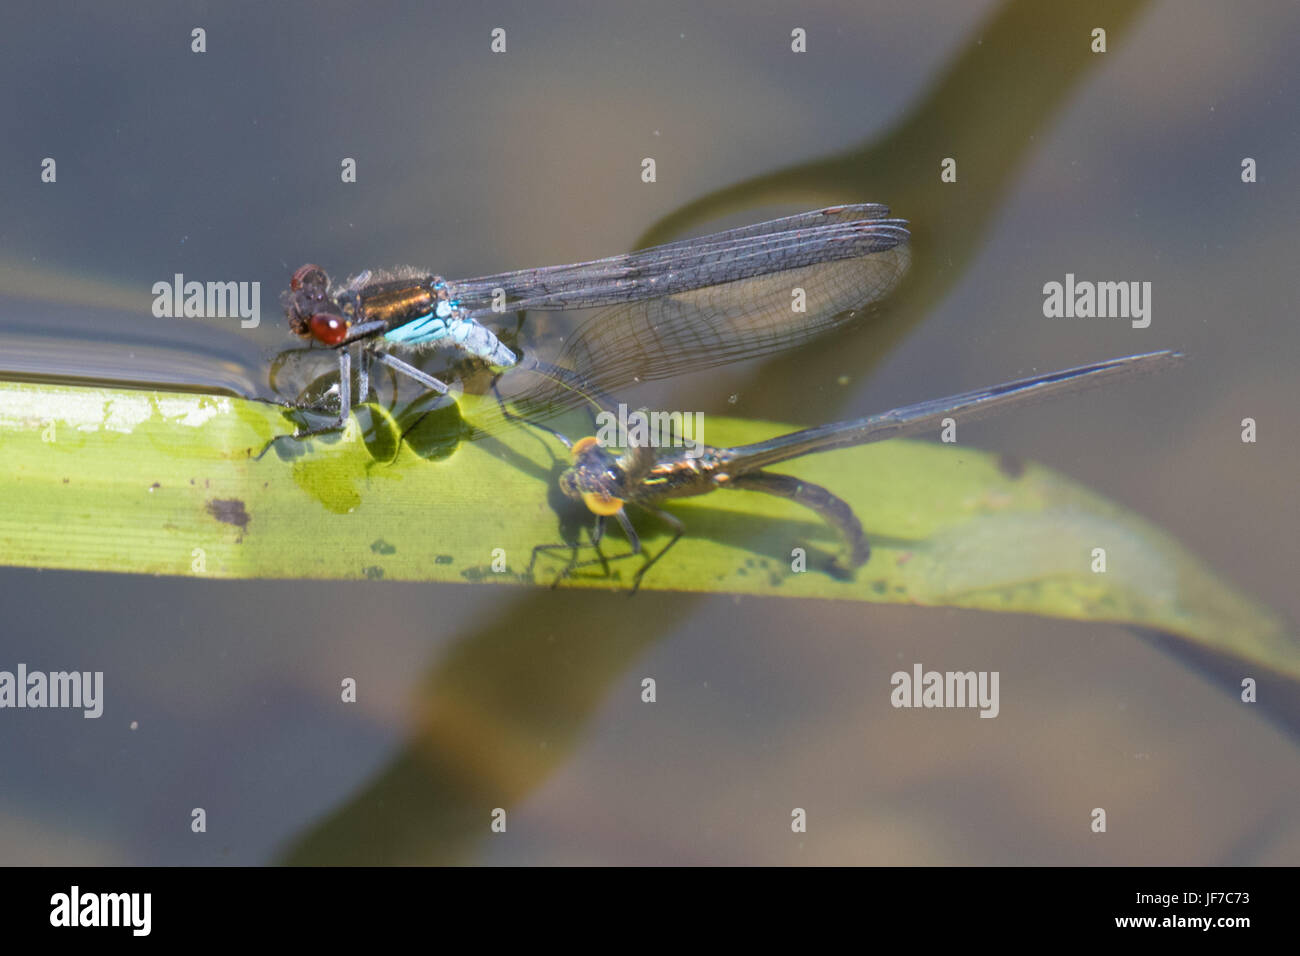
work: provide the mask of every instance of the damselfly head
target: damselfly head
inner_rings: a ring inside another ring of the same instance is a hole
[[[582,501],[592,513],[602,516],[613,516],[623,508],[626,477],[615,456],[602,447],[595,436],[587,436],[573,443],[571,450],[573,464],[560,475],[559,486],[564,494],[572,499]]]
[[[319,266],[308,264],[299,268],[291,279],[290,288],[284,298],[286,317],[292,331],[301,337],[313,339],[327,346],[339,345],[347,338],[349,322],[338,313],[338,308],[330,296],[328,275]]]

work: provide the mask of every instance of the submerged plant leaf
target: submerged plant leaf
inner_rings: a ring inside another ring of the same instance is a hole
[[[235,578],[373,578],[550,585],[569,561],[573,542],[589,560],[589,518],[555,488],[563,452],[551,438],[521,426],[470,442],[455,406],[395,416],[372,405],[359,410],[344,435],[278,443],[259,460],[254,457],[272,437],[294,427],[282,408],[257,402],[188,394],[0,383],[0,444],[7,476],[0,522],[0,562],[18,566]],[[963,447],[897,440],[819,455],[782,465],[780,469],[826,486],[854,506],[872,544],[871,560],[850,580],[836,579],[825,567],[840,545],[833,532],[802,507],[767,495],[724,490],[669,506],[687,525],[687,536],[646,576],[642,588],[943,605],[1128,623],[1190,637],[1202,645],[1300,676],[1300,652],[1274,616],[1220,580],[1197,558],[1147,522],[1050,470]],[[560,582],[569,587],[625,588],[639,564],[616,529],[601,546],[609,564],[585,566]],[[710,418],[710,443],[743,444],[791,430],[779,424]],[[638,516],[637,525],[651,554],[668,541],[666,529]],[[807,571],[791,570],[796,548],[807,554]],[[1105,549],[1106,572],[1094,571],[1094,549]]]

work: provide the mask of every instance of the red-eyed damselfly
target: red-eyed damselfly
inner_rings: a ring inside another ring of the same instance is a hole
[[[435,392],[447,393],[448,384],[393,354],[443,347],[480,359],[495,370],[531,372],[530,384],[511,399],[534,417],[575,407],[633,382],[653,380],[786,350],[843,324],[856,311],[881,299],[895,287],[909,264],[908,225],[877,203],[832,207],[589,262],[521,270],[456,281],[410,269],[389,273],[365,272],[337,286],[319,266],[305,265],[295,272],[284,303],[290,328],[299,336],[336,351],[338,358],[337,415],[328,423],[280,437],[300,438],[343,429],[352,406],[352,352],[360,350],[358,381],[361,401],[368,396],[372,364],[377,362]],[[544,361],[518,355],[482,323],[510,311],[601,309],[566,338],[556,358]]]

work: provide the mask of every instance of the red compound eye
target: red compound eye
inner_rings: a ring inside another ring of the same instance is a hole
[[[310,335],[319,342],[327,346],[334,346],[340,344],[346,339],[348,332],[348,324],[342,317],[326,313],[318,313],[311,316],[308,324]]]
[[[312,284],[328,285],[328,281],[323,270],[314,264],[307,264],[296,270],[291,279],[290,285],[291,291],[298,291],[310,280]]]

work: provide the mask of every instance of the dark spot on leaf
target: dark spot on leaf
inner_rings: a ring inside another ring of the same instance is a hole
[[[1004,453],[998,457],[998,467],[1001,473],[1006,477],[1013,480],[1020,478],[1024,474],[1025,468],[1024,462],[1020,457],[1013,455]]]
[[[380,538],[371,543],[370,548],[373,553],[389,555],[396,553],[397,548]]]
[[[836,581],[852,581],[855,575],[854,574],[855,569],[844,568],[833,560],[826,563],[825,572]]]
[[[244,503],[241,499],[213,499],[207,503],[207,512],[219,521],[236,526],[242,531],[247,529],[251,516],[247,513]]]
[[[384,578],[384,571],[382,567],[376,566],[370,566],[363,569],[363,573],[367,579],[374,580],[378,580]]]
[[[454,559],[452,555],[437,555],[435,558],[435,564],[441,565],[453,563]]]
[[[161,488],[161,484],[159,482],[155,481],[150,487],[151,490]]]
[[[66,477],[62,479],[62,483],[66,484],[70,483],[70,479]]]

